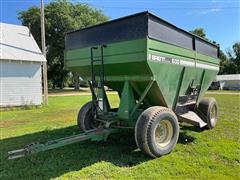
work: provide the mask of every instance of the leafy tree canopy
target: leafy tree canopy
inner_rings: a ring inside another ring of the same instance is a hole
[[[206,38],[205,30],[202,28],[197,28],[191,31],[190,32],[199,36],[203,38]]]
[[[232,49],[228,50],[227,53],[229,61],[228,62],[226,65],[225,71],[222,73],[227,74],[240,74],[240,42],[237,42],[233,44]]]
[[[63,68],[64,66],[64,39],[65,33],[69,31],[78,29],[103,22],[109,19],[101,11],[91,7],[88,4],[74,3],[64,0],[57,0],[50,3],[45,6],[45,22],[46,40],[48,67],[48,77],[49,81],[54,87],[58,87],[62,88],[68,80],[69,76],[68,77],[69,72]],[[40,48],[41,46],[41,40],[40,11],[39,7],[31,7],[25,11],[21,11],[19,14],[19,18],[22,22],[23,25],[31,27],[31,31]]]

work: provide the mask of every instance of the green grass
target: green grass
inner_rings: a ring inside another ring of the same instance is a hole
[[[208,90],[207,93],[210,93],[208,92],[213,93],[239,93],[240,95],[240,91],[238,90],[233,91],[235,90]]]
[[[0,165],[0,179],[48,179],[52,178],[67,179],[104,179],[108,178],[117,179],[201,179],[240,179],[240,95],[210,95],[217,99],[220,107],[220,114],[219,121],[215,129],[208,131],[201,131],[194,127],[186,125],[181,125],[181,130],[179,140],[177,145],[173,152],[169,155],[154,159],[147,157],[138,150],[135,144],[134,137],[134,133],[130,131],[125,131],[111,136],[107,142],[90,142],[78,143],[57,149],[44,152],[23,158],[14,160],[7,160],[7,151],[19,148],[31,142],[38,141],[44,141],[78,133],[76,125],[76,117],[79,107],[89,100],[90,96],[50,97],[48,107],[25,110],[18,110],[1,112],[0,123],[1,132],[0,149],[1,154]],[[116,95],[110,95],[111,100],[113,105],[116,106],[118,102]]]
[[[78,90],[74,90],[74,88],[70,88],[58,89],[48,89],[48,93],[51,94],[61,94],[65,93],[63,94],[79,93],[91,93],[89,88],[82,87]]]

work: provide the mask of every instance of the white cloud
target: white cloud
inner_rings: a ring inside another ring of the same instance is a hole
[[[213,8],[208,10],[202,11],[201,10],[200,14],[204,15],[213,13],[221,11],[221,9],[219,8]]]
[[[213,13],[219,12],[223,9],[219,8],[210,8],[212,9],[201,10],[197,10],[189,11],[185,14],[188,15],[207,15]]]

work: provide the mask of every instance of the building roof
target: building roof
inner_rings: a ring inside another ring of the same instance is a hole
[[[29,31],[28,27],[17,25],[2,23],[0,21],[0,59],[9,60],[31,61],[41,62],[46,60],[38,46],[32,35]]]
[[[227,75],[217,75],[216,77],[216,81],[220,81],[235,80],[239,80],[240,82],[240,74],[229,74]]]

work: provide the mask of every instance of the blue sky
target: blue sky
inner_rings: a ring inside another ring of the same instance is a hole
[[[94,7],[101,9],[104,13],[112,19],[147,10],[166,20],[175,25],[188,31],[198,27],[203,27],[205,30],[208,38],[221,44],[221,49],[224,51],[231,47],[233,43],[240,40],[240,0],[87,0],[74,0],[74,2],[81,2],[90,4]],[[0,0],[0,9],[1,13],[0,20],[2,22],[16,24],[21,24],[17,17],[19,11],[26,10],[32,6],[39,6],[41,0]],[[45,4],[50,3],[50,0],[44,0]]]

